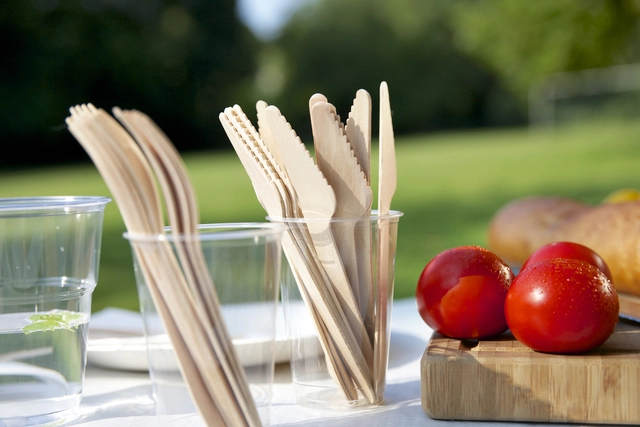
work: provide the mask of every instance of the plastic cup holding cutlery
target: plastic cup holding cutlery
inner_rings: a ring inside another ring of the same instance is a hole
[[[350,219],[332,219],[268,218],[273,222],[286,224],[283,247],[288,262],[283,272],[282,291],[284,312],[290,346],[291,371],[297,405],[323,409],[374,408],[383,403],[389,348],[389,338],[398,222],[402,212],[394,211],[379,217],[375,211],[373,216]]]
[[[27,426],[60,425],[77,417],[81,399],[85,369],[87,333],[91,310],[91,299],[98,277],[104,208],[110,201],[109,197],[40,197],[0,199],[0,426]]]
[[[158,415],[181,414],[195,414],[197,410],[181,371],[179,363],[156,306],[155,300],[142,272],[138,250],[149,254],[165,245],[171,245],[184,270],[183,261],[194,258],[180,258],[180,250],[190,242],[199,245],[218,298],[224,324],[233,341],[234,350],[241,365],[240,371],[246,378],[263,425],[268,425],[274,369],[275,327],[281,268],[281,243],[282,227],[268,223],[238,223],[234,224],[210,224],[198,226],[198,235],[173,234],[169,227],[165,235],[137,235],[125,233],[133,249],[134,267],[148,348],[149,368]],[[216,362],[211,360],[211,369],[220,369]]]
[[[388,88],[385,81],[380,86],[378,181],[377,212],[372,213],[373,193],[371,182],[371,132],[372,102],[367,90],[358,90],[346,121],[342,122],[334,107],[323,94],[313,94],[309,100],[314,149],[314,157],[278,108],[263,101],[256,103],[257,130],[238,105],[226,108],[218,117],[250,179],[258,199],[270,221],[287,225],[282,242],[289,266],[283,286],[283,297],[292,345],[291,350],[292,372],[298,404],[323,408],[346,407],[374,407],[383,403],[389,344],[389,325],[393,287],[397,229],[400,212],[390,210],[397,183],[393,129]]]

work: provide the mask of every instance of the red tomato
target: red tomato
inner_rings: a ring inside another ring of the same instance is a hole
[[[609,268],[600,255],[588,247],[578,243],[562,241],[564,242],[556,242],[545,245],[536,250],[527,260],[522,267],[522,269],[537,262],[545,259],[558,258],[567,258],[581,260],[590,263],[598,268],[612,281],[612,276]]]
[[[475,246],[463,246],[447,250],[439,254],[426,265],[419,279],[416,292],[417,305],[421,316],[432,329],[446,336],[461,339],[476,339],[498,335],[507,329],[504,313],[504,304],[507,291],[513,279],[513,272],[499,257],[486,249]]]
[[[618,320],[619,310],[618,297],[612,284],[601,270],[586,262],[578,260],[555,258],[540,261],[522,270],[514,280],[508,291],[505,303],[505,314],[508,325],[515,338],[532,349],[542,352],[564,354],[585,352],[602,344],[613,332]]]

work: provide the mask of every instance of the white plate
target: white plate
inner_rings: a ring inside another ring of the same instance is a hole
[[[149,369],[147,353],[147,343],[144,334],[142,319],[140,313],[116,308],[109,308],[92,315],[89,328],[89,336],[87,350],[87,359],[89,363],[105,368],[132,371],[145,371]],[[241,337],[233,339],[239,359],[243,365],[248,366],[261,363],[260,356],[265,353],[260,351],[261,341]],[[289,362],[289,349],[282,311],[278,310],[276,322],[275,363]],[[169,350],[171,345],[167,335],[159,335],[154,337],[162,347],[166,345]],[[164,362],[163,368],[172,369],[178,369],[175,359]]]

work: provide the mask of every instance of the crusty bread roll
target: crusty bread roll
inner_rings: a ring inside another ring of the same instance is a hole
[[[557,197],[530,197],[509,202],[495,214],[489,226],[488,243],[489,248],[511,266],[520,266],[533,251],[545,244],[557,241],[572,241],[589,247],[598,253],[608,265],[612,273],[614,285],[618,291],[640,295],[640,263],[638,247],[640,243],[640,201],[633,201],[592,206],[575,200]]]

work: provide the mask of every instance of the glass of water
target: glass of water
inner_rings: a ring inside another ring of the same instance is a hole
[[[86,363],[86,344],[92,293],[97,282],[104,208],[110,199],[102,197],[38,197],[26,198],[0,199],[0,426],[21,426],[60,425],[75,418],[78,412]]]

